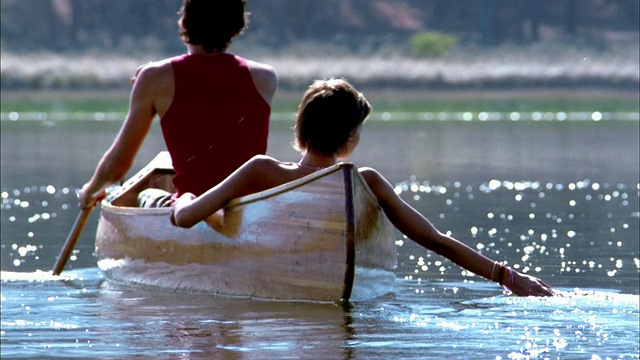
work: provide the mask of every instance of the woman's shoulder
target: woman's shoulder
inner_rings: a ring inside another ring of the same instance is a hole
[[[243,165],[252,169],[250,170],[257,171],[255,170],[262,172],[267,173],[281,166],[284,163],[270,156],[266,155],[255,155]]]
[[[375,183],[383,180],[387,181],[384,178],[378,171],[371,167],[358,167],[359,172],[367,182],[368,183],[370,182]]]
[[[250,192],[256,192],[265,190],[282,184],[295,179],[300,176],[295,170],[296,167],[290,163],[281,161],[267,155],[255,155],[238,170],[240,177],[244,179],[250,179],[249,183],[246,185]]]
[[[359,167],[358,170],[372,191],[380,201],[388,200],[395,195],[395,191],[393,187],[383,175],[373,168],[369,167]]]
[[[268,155],[260,154],[256,155],[255,155],[247,162],[262,165],[268,165],[272,164],[281,163],[280,161]]]

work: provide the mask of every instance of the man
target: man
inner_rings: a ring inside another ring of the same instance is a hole
[[[266,152],[271,101],[277,89],[278,79],[275,70],[269,65],[245,59],[226,52],[232,40],[243,31],[247,23],[246,0],[185,0],[180,12],[180,35],[188,50],[186,54],[143,65],[136,75],[130,97],[129,110],[123,125],[113,143],[103,156],[89,182],[84,185],[79,195],[79,208],[84,209],[92,207],[106,194],[105,189],[126,175],[150,128],[155,114],[159,116],[164,139],[176,172],[173,181],[178,196],[185,192],[200,194],[214,186],[250,158]],[[151,203],[167,205],[169,201],[157,201]]]

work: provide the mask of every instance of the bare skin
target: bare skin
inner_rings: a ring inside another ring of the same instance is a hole
[[[274,187],[299,178],[313,172],[317,169],[333,165],[341,158],[345,158],[352,153],[358,143],[360,128],[352,137],[345,151],[339,156],[329,156],[317,154],[307,150],[297,164],[279,161],[267,156],[256,156],[237,170],[221,183],[199,197],[189,193],[185,194],[178,199],[172,213],[172,220],[176,226],[189,228],[221,209],[233,198]],[[437,230],[426,218],[397,195],[392,186],[382,175],[372,168],[359,168],[360,172],[375,195],[386,215],[398,230],[420,245],[441,255],[446,257],[465,269],[491,280],[506,283],[510,282],[508,271],[503,272],[502,278],[498,279],[494,261],[479,253],[463,243]],[[513,282],[510,290],[515,294],[523,296],[549,296],[553,294],[550,286],[538,278],[513,271]]]
[[[170,107],[174,94],[174,80],[172,67],[168,59],[146,64],[138,69],[131,93],[129,109],[122,127],[115,140],[103,156],[89,182],[84,185],[79,195],[79,208],[84,209],[91,208],[101,199],[105,197],[105,189],[121,179],[131,167],[136,155],[151,127],[152,122],[156,115],[162,117]],[[255,86],[266,102],[270,104],[275,93],[278,83],[277,75],[271,66],[253,61],[247,61]],[[201,47],[188,44],[188,54],[207,54]]]

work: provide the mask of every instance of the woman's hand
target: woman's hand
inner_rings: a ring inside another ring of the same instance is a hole
[[[512,273],[508,276],[512,276],[513,280],[511,284],[505,282],[505,286],[515,294],[521,296],[552,296],[553,292],[550,286],[543,281],[535,277],[517,272],[511,269],[506,270]]]

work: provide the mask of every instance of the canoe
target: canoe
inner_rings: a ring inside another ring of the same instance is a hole
[[[96,239],[96,256],[100,267],[109,281],[125,284],[170,290],[284,300],[337,301],[369,299],[391,292],[395,278],[396,254],[393,227],[382,211],[368,186],[352,163],[340,163],[278,187],[232,200],[228,206],[189,229],[172,226],[169,220],[169,208],[139,208],[136,204],[137,194],[148,186],[172,191],[171,178],[174,173],[168,153],[162,152],[146,166],[102,201]]]

